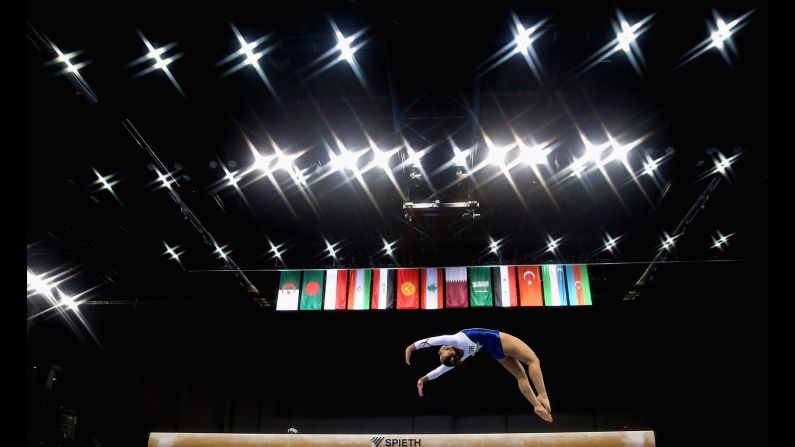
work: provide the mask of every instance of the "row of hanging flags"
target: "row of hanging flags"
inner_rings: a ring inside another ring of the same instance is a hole
[[[539,265],[484,267],[460,267],[405,269],[343,269],[288,271],[281,271],[276,310],[285,310],[434,309],[501,306],[506,307],[592,305],[587,265],[559,265]]]

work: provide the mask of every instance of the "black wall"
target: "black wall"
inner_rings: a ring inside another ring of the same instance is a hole
[[[60,406],[77,414],[78,439],[90,446],[91,435],[106,445],[143,446],[150,431],[247,432],[284,433],[291,426],[304,433],[422,433],[655,429],[660,446],[721,439],[762,445],[767,437],[767,291],[755,288],[747,265],[701,268],[663,294],[644,296],[635,301],[586,308],[474,309],[431,311],[311,312],[281,313],[240,304],[85,306],[81,311],[102,344],[102,348],[78,340],[56,317],[33,325],[28,336],[28,436],[32,441],[56,434]],[[403,362],[403,350],[411,342],[430,335],[454,332],[465,327],[492,327],[521,337],[538,353],[556,420],[553,424],[542,423],[519,393],[514,379],[494,360],[476,355],[466,366],[426,385],[424,398],[417,397],[415,380],[439,364],[434,349],[416,351],[410,367]],[[715,284],[710,293],[688,291],[688,282],[698,276]],[[51,390],[45,388],[46,376],[52,363],[60,366]],[[679,274],[669,269],[670,285]]]

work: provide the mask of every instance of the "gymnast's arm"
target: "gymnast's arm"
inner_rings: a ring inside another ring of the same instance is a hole
[[[441,365],[436,368],[421,378],[417,380],[417,385],[419,396],[422,397],[423,395],[423,385],[427,382],[436,378],[449,371],[454,368],[445,365]]]
[[[430,337],[425,339],[419,340],[411,344],[406,348],[405,353],[405,359],[407,364],[410,364],[410,359],[412,351],[419,349],[426,348],[432,346],[453,345],[456,340],[453,335],[441,335],[443,336]]]

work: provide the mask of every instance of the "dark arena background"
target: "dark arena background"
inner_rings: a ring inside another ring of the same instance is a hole
[[[768,445],[768,5],[762,1],[657,3],[607,2],[147,2],[86,4],[26,2],[26,159],[27,277],[26,446],[244,445],[241,439],[210,434],[264,434],[247,445],[617,445],[629,431],[646,437],[634,445]],[[403,352],[411,342],[474,327],[494,328],[524,340],[539,357],[555,421],[543,422],[500,364],[482,353],[426,385],[420,398],[415,382],[439,364],[437,348],[416,350],[407,366]],[[405,288],[398,269],[490,267],[488,300],[450,306],[451,269],[437,309],[428,308],[418,289],[435,294],[426,279]],[[536,274],[580,266],[584,279],[544,277],[537,305],[527,305],[516,266],[542,266]],[[341,310],[326,299],[318,310],[305,310],[315,292],[335,296],[331,287],[309,288],[312,271],[330,279],[330,270],[345,271]],[[392,282],[379,291],[375,275],[361,298],[357,273],[385,271]],[[290,275],[305,280],[288,288]]]

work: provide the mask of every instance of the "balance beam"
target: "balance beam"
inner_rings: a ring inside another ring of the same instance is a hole
[[[323,447],[335,446],[376,447],[655,447],[655,439],[652,431],[622,431],[616,432],[529,433],[483,434],[380,434],[358,435],[322,434],[254,434],[174,433],[150,433],[148,447]]]

